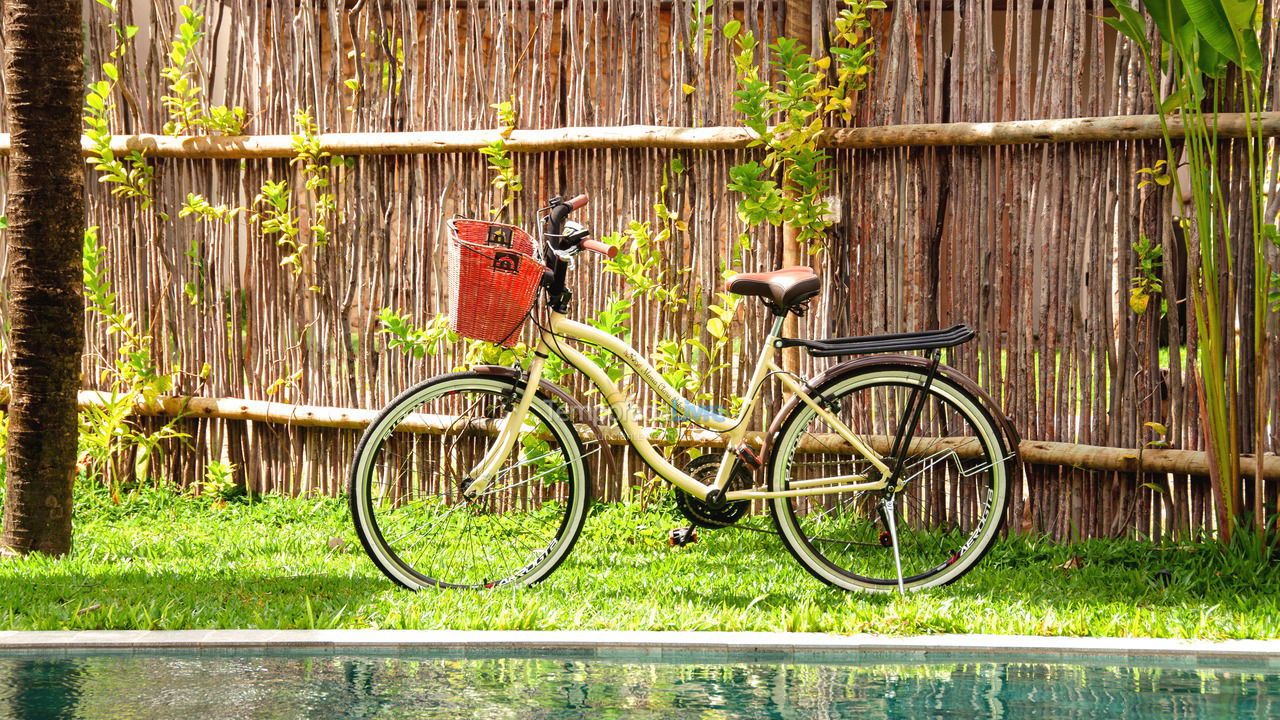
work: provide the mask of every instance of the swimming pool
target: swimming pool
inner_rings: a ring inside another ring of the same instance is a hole
[[[680,664],[636,655],[590,656],[564,651],[510,653],[499,651],[381,653],[294,651],[247,654],[242,650],[197,652],[92,652],[0,651],[0,716],[18,719],[181,718],[282,719],[465,717],[537,719],[588,718],[972,718],[1199,718],[1280,716],[1280,668],[1231,664],[1210,669],[1147,661],[1134,665],[1101,658],[1073,658],[1071,662],[996,662],[962,657],[903,662],[884,657],[860,657],[841,662],[801,662],[781,656],[731,660],[690,651]]]

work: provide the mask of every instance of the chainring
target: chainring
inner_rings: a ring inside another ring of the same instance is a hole
[[[719,507],[713,507],[706,502],[677,488],[674,492],[677,507],[684,516],[693,525],[704,528],[713,529],[731,526],[744,516],[749,508],[750,500],[743,500],[726,503]],[[699,455],[686,466],[686,472],[700,482],[710,485],[714,482],[722,457],[720,453]],[[731,476],[725,490],[743,490],[751,487],[751,477],[747,469],[738,461],[734,466]]]

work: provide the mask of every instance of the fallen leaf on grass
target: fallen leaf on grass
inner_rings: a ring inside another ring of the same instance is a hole
[[[101,608],[102,604],[96,603],[89,606],[80,609],[76,611],[75,616],[81,616],[93,611]]]
[[[1082,562],[1082,558],[1078,556],[1073,556],[1061,565],[1056,567],[1059,569],[1068,570],[1080,569]]]

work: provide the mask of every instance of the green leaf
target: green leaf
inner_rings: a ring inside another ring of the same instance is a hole
[[[1146,34],[1146,23],[1142,15],[1125,0],[1111,0],[1112,5],[1120,15],[1119,19],[1102,17],[1103,22],[1107,24],[1149,52],[1150,46]]]
[[[1209,77],[1216,78],[1223,78],[1229,63],[1225,57],[1206,42],[1202,41],[1198,43],[1198,55],[1196,59],[1200,72]]]
[[[1212,48],[1232,61],[1243,66],[1242,57],[1231,26],[1222,5],[1222,0],[1181,0],[1192,23],[1200,34]]]
[[[1182,107],[1187,104],[1188,100],[1189,88],[1184,85],[1175,92],[1167,96],[1160,104],[1160,113],[1166,115],[1171,114],[1174,110]]]
[[[1179,28],[1188,23],[1189,19],[1183,6],[1181,0],[1143,0],[1143,4],[1155,23],[1163,40],[1167,43],[1173,43]]]
[[[725,24],[722,31],[725,37],[731,39],[738,35],[742,25],[741,21],[733,20]]]
[[[1254,23],[1257,16],[1257,0],[1220,0],[1223,9],[1232,29],[1239,33],[1254,31]]]
[[[102,71],[113,81],[118,80],[118,68],[112,63],[102,63]]]
[[[1242,65],[1246,70],[1256,73],[1260,71],[1262,67],[1262,59],[1261,52],[1258,42],[1257,34],[1251,29],[1243,32],[1240,36]]]

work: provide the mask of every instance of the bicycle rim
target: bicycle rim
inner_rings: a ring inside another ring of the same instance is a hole
[[[358,450],[352,473],[351,503],[356,529],[367,552],[386,576],[412,589],[430,586],[488,588],[514,583],[531,584],[547,576],[568,555],[585,519],[589,485],[580,443],[572,427],[541,396],[534,401],[511,453],[488,487],[473,498],[463,495],[471,473],[492,445],[519,392],[512,380],[467,374],[436,378],[402,395],[368,428]]]
[[[945,584],[958,578],[980,559],[997,536],[1007,499],[1007,470],[999,432],[985,411],[967,394],[939,375],[921,396],[923,403],[915,433],[899,466],[902,479],[899,492],[871,491],[774,499],[774,519],[788,548],[811,573],[829,583],[848,589],[893,591],[899,584],[885,502],[892,495],[904,587],[915,589]],[[836,380],[818,393],[855,435],[882,455],[889,454],[913,393],[917,393],[927,376],[915,368],[870,368]],[[788,489],[798,482],[836,476],[877,476],[871,463],[854,452],[819,413],[802,405],[783,426],[771,468],[774,489]]]

